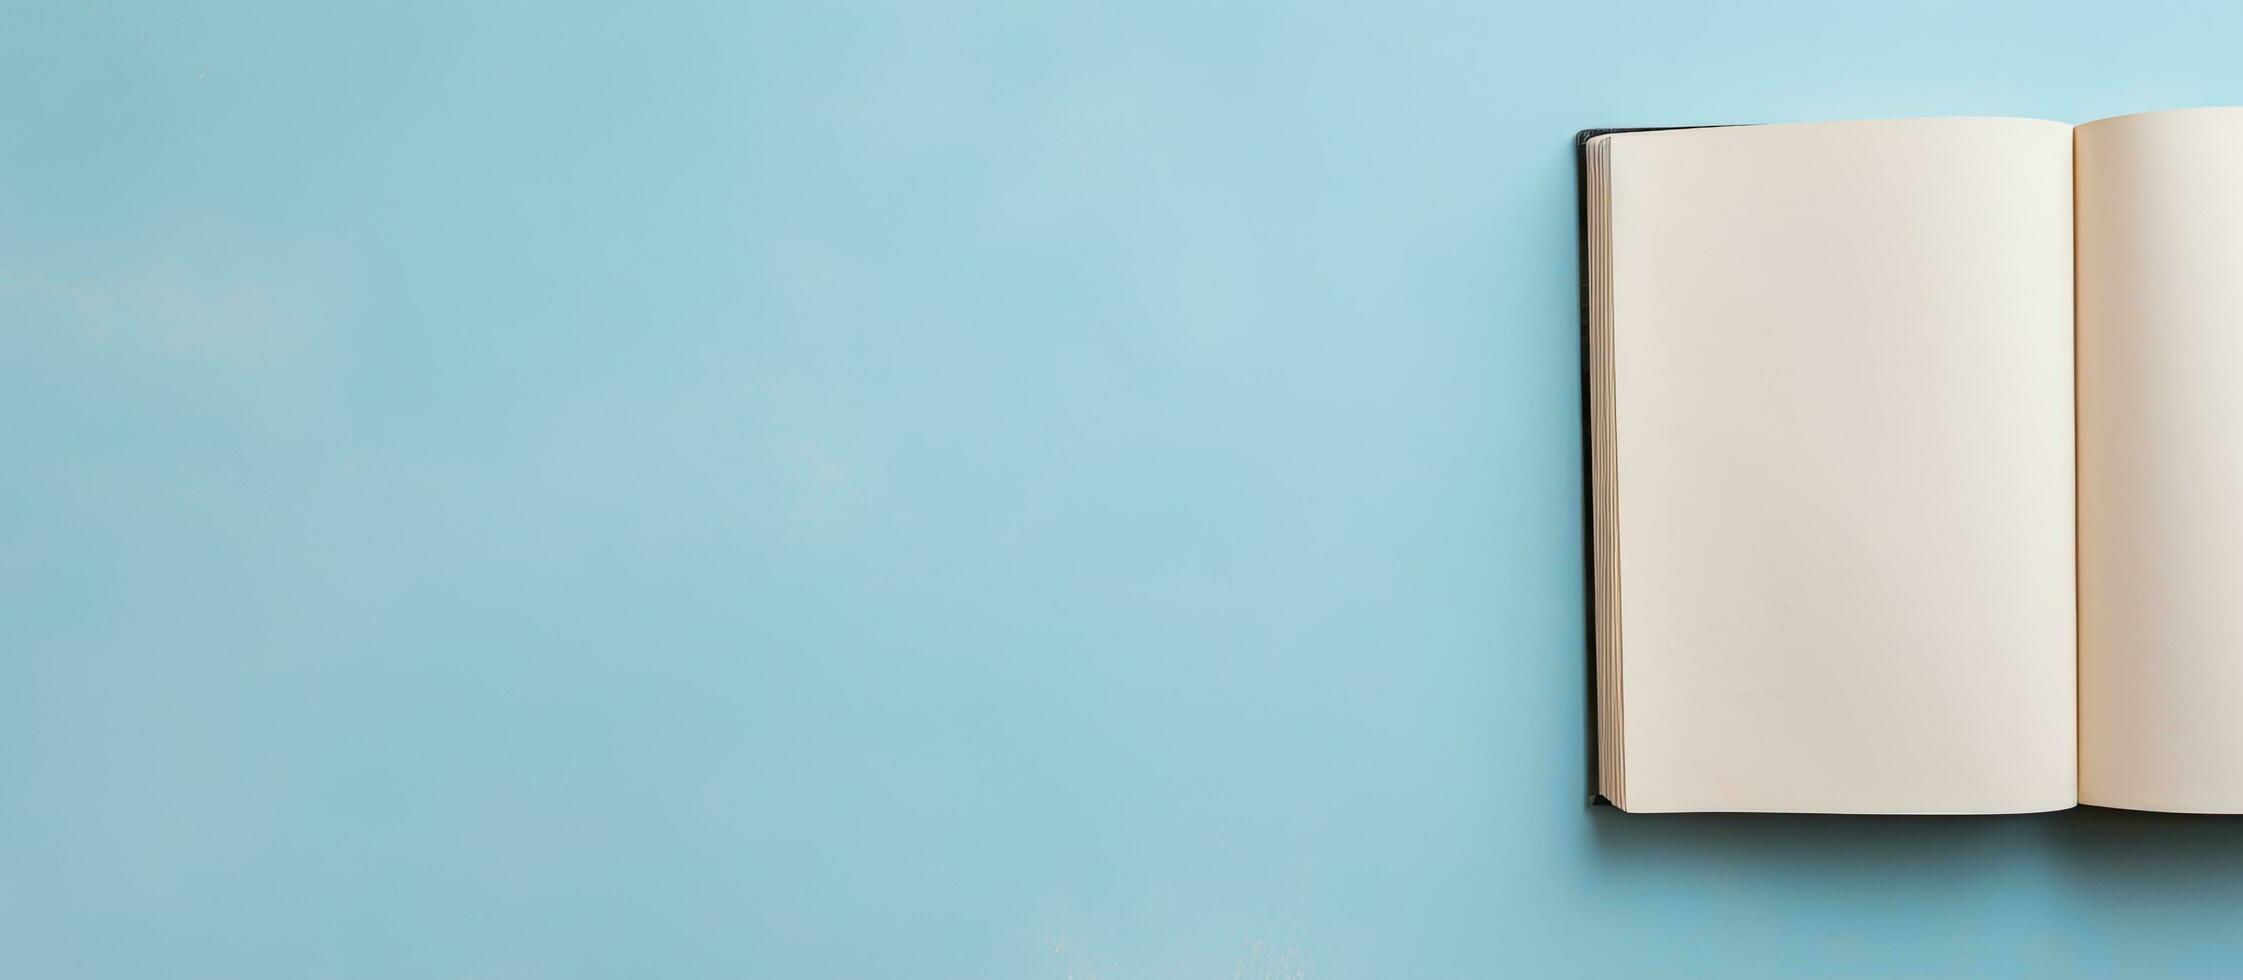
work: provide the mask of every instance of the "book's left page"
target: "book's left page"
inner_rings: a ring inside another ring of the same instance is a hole
[[[1933,119],[1642,132],[1599,137],[1592,319],[1600,633],[1609,647],[1606,794],[1629,811],[1996,813],[2069,808],[2076,798],[2073,363],[2072,135],[2064,124],[2017,119]]]

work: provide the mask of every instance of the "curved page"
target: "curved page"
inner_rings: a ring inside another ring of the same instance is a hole
[[[2243,108],[2135,114],[2078,128],[2081,802],[2142,809],[2243,813],[2243,570],[2243,179]]]

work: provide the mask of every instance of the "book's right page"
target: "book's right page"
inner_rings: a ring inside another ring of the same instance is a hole
[[[2075,130],[2080,795],[2086,804],[2167,811],[2243,813],[2243,109],[2222,108],[2139,114],[2085,124]]]

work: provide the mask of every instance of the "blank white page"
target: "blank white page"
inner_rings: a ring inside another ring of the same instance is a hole
[[[1618,547],[1627,809],[1986,814],[2063,808],[2076,803],[2074,551],[2072,153],[2070,126],[2016,119],[1934,119],[1673,131],[1610,136]]]
[[[2084,125],[2077,132],[2079,198],[2080,704],[2082,802],[2107,806],[2197,812],[2243,812],[2243,109],[2204,109],[2120,117]]]

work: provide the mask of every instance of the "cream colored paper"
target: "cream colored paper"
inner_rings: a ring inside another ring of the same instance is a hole
[[[1699,130],[1606,136],[1610,179],[1612,510],[1616,523],[1625,808],[1636,811],[1710,810],[1881,813],[1994,813],[2068,808],[2076,801],[2071,127],[2013,119],[1936,119]]]
[[[2078,127],[2078,268],[2081,801],[2095,805],[2196,812],[2243,812],[2243,109],[2203,109],[2119,117]]]

